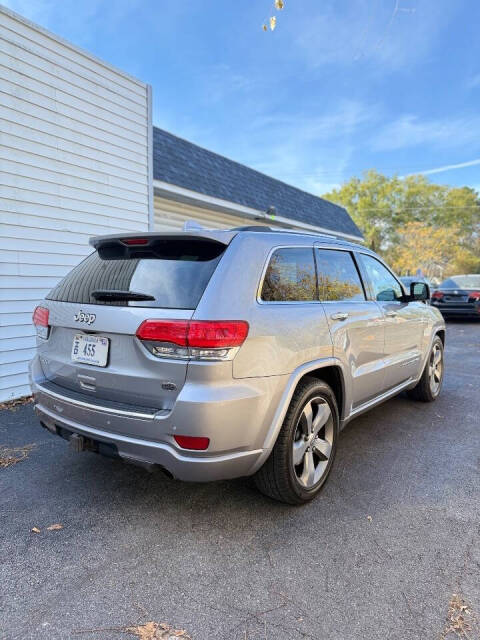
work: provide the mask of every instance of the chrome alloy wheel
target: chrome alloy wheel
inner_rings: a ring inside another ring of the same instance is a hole
[[[435,397],[439,392],[442,381],[443,373],[443,353],[439,344],[434,344],[429,361],[429,372],[430,390]]]
[[[294,436],[292,456],[294,471],[298,481],[303,487],[310,489],[318,483],[326,472],[332,450],[334,434],[334,421],[329,404],[322,397],[314,397],[307,402],[298,420]]]

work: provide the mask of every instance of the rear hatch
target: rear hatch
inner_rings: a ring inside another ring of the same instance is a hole
[[[187,360],[156,358],[136,336],[136,331],[145,319],[190,319],[232,235],[226,234],[219,239],[197,235],[147,235],[134,237],[123,236],[92,239],[96,250],[66,276],[47,296],[49,335],[47,340],[39,340],[39,357],[45,377],[57,387],[84,394],[96,399],[158,409],[171,409],[184,384],[187,370]]]

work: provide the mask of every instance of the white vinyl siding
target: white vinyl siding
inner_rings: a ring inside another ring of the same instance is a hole
[[[29,394],[27,365],[34,352],[35,340],[31,317],[33,309],[59,280],[91,250],[88,241],[91,235],[148,230],[151,201],[151,169],[149,89],[146,85],[63,41],[8,10],[0,7],[0,401]]]
[[[233,215],[229,213],[222,212],[171,200],[162,197],[154,196],[154,229],[157,231],[171,231],[182,230],[185,222],[189,220],[199,223],[202,227],[220,229],[229,228],[247,225],[264,224],[264,222],[252,220],[252,218]]]

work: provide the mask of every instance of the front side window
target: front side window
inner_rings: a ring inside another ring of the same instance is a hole
[[[359,254],[359,258],[365,269],[372,288],[372,293],[375,300],[388,302],[398,300],[402,298],[403,292],[400,284],[387,268],[374,257],[364,254]]]
[[[363,288],[359,274],[350,253],[346,251],[342,251],[326,249],[317,249],[316,254],[319,294],[320,301],[358,301],[365,300]]]
[[[272,255],[264,279],[261,292],[261,300],[269,302],[288,302],[313,301],[317,300],[317,291],[315,267],[313,253],[313,248],[292,248],[277,249]]]

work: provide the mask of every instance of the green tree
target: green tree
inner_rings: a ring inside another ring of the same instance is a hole
[[[440,228],[428,227],[418,221],[408,223],[399,229],[397,233],[399,240],[398,245],[390,251],[389,260],[393,268],[400,274],[414,273],[419,268],[428,277],[441,279],[450,274],[449,269],[453,264],[456,257],[458,248],[457,235],[458,229],[452,228],[450,233],[446,233]]]
[[[372,169],[365,172],[361,178],[354,177],[339,188],[327,193],[324,197],[345,207],[364,234],[367,246],[386,255],[392,252],[401,241],[399,230],[414,221],[433,229],[455,230],[458,248],[474,256],[480,256],[478,240],[480,236],[480,196],[475,190],[467,187],[456,188],[435,184],[422,175],[414,175],[403,178],[396,176],[388,177]]]
[[[414,175],[403,178],[386,176],[373,169],[363,173],[362,178],[354,177],[339,188],[325,194],[325,198],[345,207],[363,233],[367,246],[393,261],[400,271],[413,273],[425,264],[431,265],[425,272],[431,271],[436,252],[438,268],[446,273],[465,273],[480,272],[480,195],[469,187],[450,187],[433,183],[422,175]]]

